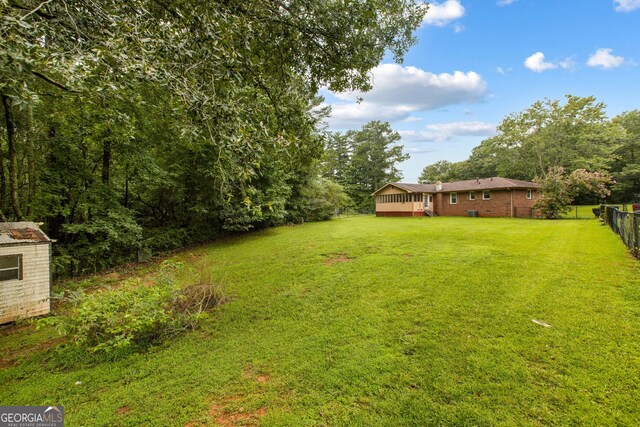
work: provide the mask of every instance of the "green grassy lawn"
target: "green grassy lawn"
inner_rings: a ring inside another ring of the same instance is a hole
[[[204,246],[172,257],[180,266],[180,277],[185,283],[196,280],[200,271],[209,271],[224,284],[231,298],[202,328],[142,352],[113,362],[63,360],[64,351],[52,347],[55,331],[0,328],[0,385],[0,404],[64,405],[67,426],[176,425],[354,426],[373,425],[640,425],[640,264],[630,256],[617,236],[597,221],[554,221],[478,218],[390,218],[356,217],[292,227],[281,227]],[[552,325],[544,328],[532,319]]]
[[[570,211],[562,215],[562,219],[594,219],[596,218],[592,210],[594,208],[598,208],[600,205],[579,205],[577,206],[571,206]]]
[[[594,208],[598,208],[600,205],[578,205],[570,207],[570,211],[562,215],[562,219],[594,219],[595,217],[592,210]],[[618,204],[613,204],[609,206],[618,206],[621,211],[624,205],[628,212],[633,212],[632,203]]]

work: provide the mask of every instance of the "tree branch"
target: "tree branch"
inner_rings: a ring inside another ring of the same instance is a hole
[[[32,14],[35,14],[40,17],[50,20],[55,19],[56,17],[39,10],[43,6],[51,2],[53,0],[46,1],[40,4],[36,9],[32,9],[15,1],[11,0],[9,2],[9,6],[13,8],[25,11],[29,11],[30,12],[21,18],[23,19]]]
[[[63,90],[67,92],[75,93],[79,93],[78,91],[71,89],[67,87],[62,84],[55,81],[41,73],[36,71],[31,71],[32,74],[37,77],[58,88]]]

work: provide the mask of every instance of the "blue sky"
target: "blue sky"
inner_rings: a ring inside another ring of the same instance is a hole
[[[333,111],[328,121],[330,130],[358,129],[370,120],[388,121],[402,136],[402,143],[412,158],[400,166],[406,182],[416,182],[423,167],[439,160],[459,161],[467,158],[475,146],[496,132],[495,128],[507,114],[524,110],[534,102],[543,98],[562,99],[564,95],[593,96],[606,104],[609,117],[640,107],[640,0],[444,0],[430,3],[430,10],[417,34],[419,41],[408,53],[403,64],[395,64],[389,59],[372,71],[374,89],[367,93],[321,93]],[[354,101],[358,96],[364,99],[359,104]]]

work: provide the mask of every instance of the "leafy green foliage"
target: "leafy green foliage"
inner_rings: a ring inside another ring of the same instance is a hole
[[[635,110],[623,113],[613,119],[614,125],[618,126],[623,133],[623,135],[620,140],[621,144],[615,153],[616,159],[611,169],[617,184],[613,188],[613,192],[617,199],[623,201],[640,200],[640,110]]]
[[[457,162],[453,163],[445,160],[441,160],[431,165],[426,166],[423,170],[419,180],[420,183],[435,183],[439,181],[443,182],[447,182],[467,179],[468,171],[463,170],[466,166],[465,162]]]
[[[200,283],[180,288],[171,277],[164,276],[155,284],[147,286],[136,280],[130,280],[123,283],[117,288],[104,290],[77,295],[75,299],[76,306],[70,315],[41,319],[40,326],[53,325],[64,335],[71,336],[75,345],[88,352],[99,353],[120,352],[146,345],[155,341],[188,329],[195,329],[199,322],[206,317],[210,309],[221,304],[224,300],[221,288],[209,279],[201,279]]]
[[[389,52],[399,61],[415,40],[412,33],[419,26],[427,6],[415,0],[368,0],[352,4],[306,0],[293,2],[231,1],[218,2],[133,0],[124,3],[112,0],[52,2],[4,0],[0,14],[0,76],[0,93],[6,110],[0,154],[9,153],[0,157],[0,218],[44,221],[46,230],[55,240],[56,274],[74,274],[92,271],[132,258],[138,249],[159,250],[204,240],[224,233],[268,227],[290,221],[290,215],[324,217],[315,213],[296,213],[308,185],[315,185],[315,164],[323,153],[323,135],[317,130],[323,113],[315,93],[324,86],[336,91],[369,89],[370,71]]]
[[[625,119],[607,120],[604,103],[597,102],[595,98],[567,95],[564,103],[558,100],[545,99],[537,102],[521,112],[513,113],[504,118],[497,128],[498,134],[483,141],[473,149],[471,156],[465,161],[454,163],[438,163],[426,166],[423,179],[444,178],[439,180],[459,180],[498,176],[527,180],[545,176],[550,168],[562,167],[568,170],[585,169],[595,171],[619,171],[623,168],[615,163],[625,148],[621,143],[625,134],[624,124],[632,129],[633,113]],[[632,142],[634,138],[629,138],[626,150],[635,150]],[[631,166],[629,180],[634,175]]]
[[[341,213],[351,204],[351,200],[341,185],[333,181],[326,179],[315,180],[303,190],[300,205],[296,214],[291,213],[291,217],[295,222],[312,221],[323,221],[328,220]]]
[[[329,136],[328,144],[323,163],[323,175],[343,185],[347,193],[353,202],[356,210],[363,212],[373,212],[375,205],[370,195],[385,183],[398,181],[402,176],[397,168],[397,164],[410,158],[408,154],[403,153],[403,146],[398,144],[401,135],[392,130],[388,122],[372,121],[363,126],[359,131],[349,131],[344,134],[337,133]]]
[[[611,191],[606,187],[613,181],[607,173],[589,172],[583,169],[578,169],[567,175],[562,167],[550,168],[545,177],[537,181],[541,184],[541,195],[534,207],[540,210],[541,214],[548,219],[557,219],[570,210],[572,202],[580,195],[593,194],[598,197],[603,198],[609,195]]]

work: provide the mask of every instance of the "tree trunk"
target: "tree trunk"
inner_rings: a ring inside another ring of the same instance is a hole
[[[125,182],[124,197],[123,204],[125,208],[128,208],[129,202],[129,164],[126,164],[125,171]]]
[[[17,157],[15,135],[15,124],[12,109],[12,101],[8,96],[3,94],[2,97],[2,102],[5,112],[5,117],[7,132],[8,156],[9,188],[9,193],[11,204],[15,219],[18,221],[22,220],[22,212],[20,208],[18,196],[17,171]]]
[[[111,142],[109,139],[105,139],[103,143],[102,167],[102,183],[108,186],[110,179],[110,175],[111,153]]]
[[[4,148],[0,142],[0,209],[4,211],[7,205],[6,192],[6,178],[5,167]]]
[[[34,202],[37,184],[36,179],[36,167],[35,162],[34,141],[33,118],[33,111],[32,107],[29,107],[27,113],[26,133],[27,163],[28,190],[27,195],[27,207],[26,216],[30,217],[32,210],[32,206]]]

